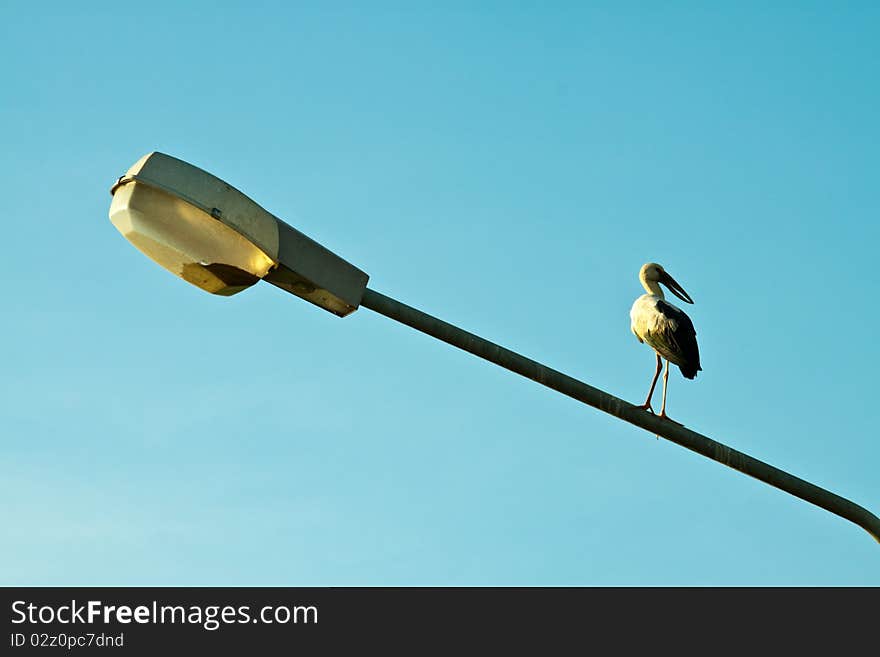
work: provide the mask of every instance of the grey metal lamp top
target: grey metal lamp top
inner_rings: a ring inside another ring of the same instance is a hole
[[[182,278],[212,293],[226,295],[235,294],[262,279],[343,317],[358,308],[368,279],[367,274],[274,216],[237,189],[206,171],[166,154],[153,152],[139,159],[112,187],[111,220],[124,236],[149,257]]]

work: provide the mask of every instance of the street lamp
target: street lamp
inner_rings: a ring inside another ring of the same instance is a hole
[[[366,286],[368,275],[272,215],[238,190],[212,175],[190,164],[156,151],[139,159],[112,187],[111,221],[132,244],[157,263],[189,282],[211,293],[228,296],[239,292],[264,279],[337,315],[344,316],[357,309]]]
[[[787,492],[861,526],[880,543],[880,519],[866,509],[842,497],[684,427],[654,415],[632,404],[368,288],[368,275],[282,221],[236,189],[203,170],[165,154],[153,152],[138,160],[111,188],[110,220],[135,247],[166,269],[208,292],[223,295],[236,294],[262,279],[342,317],[363,306],[498,365]]]

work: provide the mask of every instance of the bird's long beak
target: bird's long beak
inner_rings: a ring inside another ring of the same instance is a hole
[[[694,303],[692,299],[682,287],[669,274],[664,271],[661,274],[659,282],[663,284],[676,296],[687,303],[692,304]]]

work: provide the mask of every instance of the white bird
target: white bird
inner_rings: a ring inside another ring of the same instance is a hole
[[[675,295],[687,303],[693,304],[693,300],[675,280],[658,263],[645,263],[640,270],[639,279],[647,293],[636,299],[630,311],[631,329],[640,342],[645,343],[654,349],[656,356],[656,369],[646,401],[639,407],[652,412],[651,400],[662,365],[661,357],[666,359],[661,411],[659,417],[669,419],[665,411],[670,362],[679,366],[683,376],[692,380],[701,369],[695,329],[691,320],[683,311],[666,301],[660,283],[664,285]]]

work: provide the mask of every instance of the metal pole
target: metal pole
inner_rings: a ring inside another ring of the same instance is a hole
[[[363,306],[530,379],[577,400],[628,422],[727,466],[744,473],[840,516],[860,526],[880,543],[880,519],[866,509],[840,496],[675,423],[660,418],[616,397],[404,304],[371,289],[367,288],[361,302]]]

